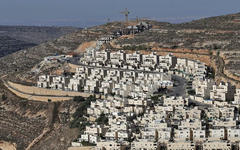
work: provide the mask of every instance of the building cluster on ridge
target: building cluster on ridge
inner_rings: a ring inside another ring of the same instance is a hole
[[[153,52],[149,54],[142,54],[138,52],[130,53],[123,51],[115,51],[105,50],[101,51],[98,49],[88,49],[82,58],[80,59],[79,66],[73,76],[63,76],[45,75],[39,76],[38,87],[69,91],[84,92],[103,95],[103,98],[92,101],[85,117],[89,123],[85,128],[78,141],[71,144],[74,146],[79,146],[81,142],[88,142],[96,145],[96,150],[104,150],[131,149],[136,150],[145,149],[150,150],[166,148],[170,150],[176,150],[183,149],[190,150],[199,148],[204,150],[213,149],[232,149],[232,147],[239,147],[240,137],[239,117],[240,89],[237,89],[229,83],[221,82],[218,86],[214,80],[207,77],[207,66],[202,62],[191,60],[176,57],[170,54],[164,56],[160,56]],[[174,75],[187,80],[186,90],[192,90],[195,94],[190,94],[187,92],[182,95],[162,95],[154,99],[159,89],[167,89],[172,90],[175,86]],[[99,124],[95,121],[104,116],[108,118],[108,122]]]

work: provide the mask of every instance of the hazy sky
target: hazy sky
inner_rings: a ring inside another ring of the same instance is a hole
[[[0,24],[11,25],[36,25],[79,26],[79,27],[90,26],[105,23],[109,17],[110,20],[123,20],[124,16],[119,13],[127,7],[131,13],[129,17],[132,19],[137,17],[136,16],[149,18],[161,21],[166,21],[175,23],[197,19],[203,17],[214,16],[233,13],[240,12],[240,0],[0,0]]]

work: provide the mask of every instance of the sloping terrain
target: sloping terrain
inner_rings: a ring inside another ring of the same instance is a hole
[[[153,22],[154,28],[151,30],[140,33],[131,38],[122,38],[114,41],[113,45],[126,49],[141,50],[142,47],[145,47],[145,50],[156,49],[166,49],[175,51],[175,53],[179,53],[179,50],[199,50],[210,50],[209,55],[215,54],[211,57],[212,62],[217,62],[212,67],[217,69],[216,72],[220,80],[229,81],[233,81],[234,84],[240,85],[240,78],[239,69],[240,59],[239,55],[240,39],[240,13],[228,15],[213,17],[202,19],[186,23],[178,24],[161,24]],[[234,58],[231,56],[234,55]]]
[[[80,29],[69,27],[45,27],[25,26],[0,26],[0,57],[2,57],[20,50],[29,48],[37,45],[44,42],[58,38],[63,35],[71,33]]]
[[[0,118],[0,139],[8,142],[16,143],[17,149],[22,150],[27,148],[32,149],[47,149],[65,150],[76,137],[78,135],[78,131],[69,128],[69,121],[73,113],[78,106],[79,105],[71,101],[56,103],[50,103],[27,101],[17,97],[10,92],[4,87],[2,82],[0,82]],[[94,27],[88,30],[80,30],[71,34],[63,36],[56,40],[41,44],[35,47],[30,48],[13,53],[1,58],[0,59],[0,68],[1,66],[0,74],[5,76],[4,78],[19,81],[19,76],[25,76],[31,73],[31,68],[40,62],[46,56],[71,52],[78,48],[83,42],[88,41],[96,40],[100,37],[106,34],[104,26],[100,27]]]
[[[119,24],[117,23],[112,23],[114,24],[109,24],[109,26],[104,25],[97,27],[93,27],[87,30],[80,30],[70,34],[66,35],[63,36],[55,40],[40,44],[40,45],[34,47],[19,51],[15,53],[8,55],[4,57],[0,58],[0,65],[1,69],[0,72],[0,76],[7,75],[10,77],[16,78],[11,74],[15,74],[23,73],[22,75],[27,73],[31,74],[30,69],[44,59],[44,57],[59,54],[67,53],[72,52],[78,48],[83,42],[94,41],[103,36],[109,32],[114,30],[120,28]]]
[[[19,40],[14,39],[8,36],[2,36],[1,34],[0,39],[0,57],[6,56],[7,55],[13,53],[22,49],[24,49],[38,45],[33,43],[32,43]]]
[[[173,24],[150,21],[154,25],[153,29],[136,35],[117,39],[112,42],[112,47],[116,49],[137,50],[142,50],[149,51],[149,49],[156,50],[160,53],[165,49],[164,53],[172,52],[181,57],[195,59],[199,58],[210,64],[213,62],[218,75],[225,78],[229,77],[226,71],[233,73],[238,72],[240,62],[239,47],[239,31],[240,25],[236,20],[240,14],[228,15],[203,19],[181,24]],[[17,149],[25,149],[32,142],[31,149],[65,149],[76,136],[77,132],[69,129],[68,126],[71,114],[76,108],[78,104],[71,101],[66,102],[52,103],[35,102],[23,100],[17,97],[3,87],[2,83],[0,83],[0,139],[17,144]],[[37,46],[24,49],[0,58],[0,78],[13,80],[28,79],[29,76],[35,76],[30,70],[47,56],[59,54],[64,54],[75,51],[79,48],[80,45],[86,42],[95,41],[100,37],[126,26],[123,23],[115,22],[78,31],[60,37],[54,40],[43,43]],[[42,34],[42,41],[36,40],[32,41],[27,38],[22,38],[21,42],[40,43],[46,40]],[[6,38],[10,39],[17,39],[17,35],[12,34]],[[52,34],[51,32],[46,29],[46,33]],[[145,45],[145,47],[136,47],[139,45]],[[27,32],[26,29],[20,29],[24,32]],[[1,96],[3,92],[7,96]],[[5,32],[2,30],[1,34]]]
[[[51,40],[55,39],[63,35],[71,33],[80,29],[81,28],[67,27],[56,27],[34,26],[1,26],[0,24],[0,32],[2,36],[8,36],[15,39],[33,43],[38,44]]]
[[[70,101],[59,103],[47,103],[31,101],[25,100],[17,97],[10,92],[3,86],[2,82],[0,82],[0,140],[7,141],[12,143],[16,143],[17,150],[24,150],[28,147],[30,149],[51,149],[62,150],[67,149],[72,140],[74,140],[79,133],[73,129],[69,129],[69,121],[72,115],[75,111],[79,104],[72,101]],[[58,146],[61,141],[62,144]],[[4,94],[4,96],[1,95]],[[48,145],[45,144],[48,143]]]

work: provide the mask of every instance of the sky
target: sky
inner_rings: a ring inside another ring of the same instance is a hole
[[[134,19],[137,17],[147,18],[165,22],[178,23],[194,20],[205,17],[216,16],[240,12],[240,0],[0,0],[0,25],[26,25],[49,26],[68,26],[85,27],[97,25],[105,23],[110,19],[110,21],[124,20],[124,16],[120,12],[127,8],[130,10],[129,18]]]

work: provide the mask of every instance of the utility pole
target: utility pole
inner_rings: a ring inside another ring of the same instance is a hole
[[[128,22],[128,16],[130,13],[126,7],[125,11],[121,12],[121,14],[125,15],[125,20],[127,24]]]

